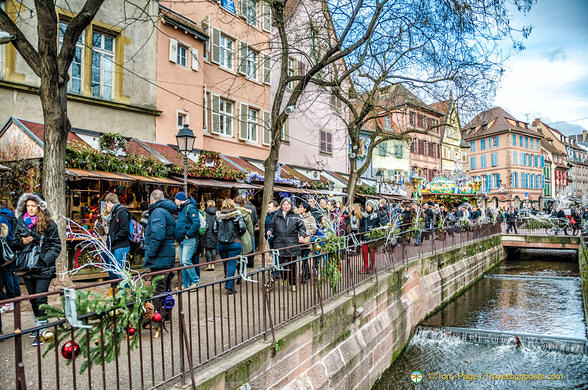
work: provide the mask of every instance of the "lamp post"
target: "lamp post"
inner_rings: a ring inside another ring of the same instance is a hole
[[[381,170],[378,170],[376,174],[375,174],[377,185],[378,183],[378,195],[381,195],[381,184],[382,184],[384,180],[384,176]]]
[[[16,39],[16,36],[13,35],[5,31],[1,30],[0,31],[0,45],[2,44],[6,44]]]
[[[188,195],[187,175],[188,165],[188,154],[192,152],[194,143],[196,137],[194,136],[193,131],[189,128],[187,124],[184,124],[182,130],[181,128],[176,137],[178,149],[184,156],[184,192]]]

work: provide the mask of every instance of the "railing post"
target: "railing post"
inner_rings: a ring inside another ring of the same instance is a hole
[[[16,334],[15,339],[15,366],[16,390],[25,390],[27,389],[23,359],[22,342],[22,336],[21,332],[22,328],[21,315],[21,301],[14,302],[14,330]]]

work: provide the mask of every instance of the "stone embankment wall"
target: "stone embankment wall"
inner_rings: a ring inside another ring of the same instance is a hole
[[[578,255],[579,267],[582,283],[582,287],[584,306],[584,310],[585,318],[588,322],[588,249],[584,240],[582,239],[580,245],[578,249]]]
[[[390,366],[408,343],[416,325],[426,317],[458,295],[482,277],[484,273],[505,258],[500,236],[495,236],[465,246],[426,257],[378,274],[378,282],[374,279],[356,288],[355,292],[337,298],[325,305],[322,327],[320,315],[309,314],[279,329],[276,333],[279,347],[277,353],[270,343],[257,342],[218,360],[208,367],[197,372],[196,382],[199,388],[224,389],[246,388],[265,389],[370,389],[383,372]]]

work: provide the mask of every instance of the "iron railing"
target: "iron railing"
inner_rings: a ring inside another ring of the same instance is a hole
[[[138,349],[130,350],[130,339],[123,339],[120,352],[113,362],[96,365],[80,354],[68,367],[58,348],[42,358],[46,346],[32,347],[30,333],[50,328],[57,336],[69,331],[74,341],[76,329],[69,328],[65,320],[54,321],[42,326],[35,326],[28,299],[46,297],[51,305],[60,305],[61,290],[1,301],[14,304],[14,310],[1,314],[5,334],[0,337],[0,354],[4,359],[5,368],[0,371],[1,388],[9,388],[13,383],[17,389],[84,389],[157,388],[177,381],[188,382],[195,369],[212,363],[215,359],[257,339],[275,341],[275,329],[306,313],[313,312],[322,316],[324,303],[338,296],[351,292],[360,284],[378,277],[378,273],[406,264],[412,259],[458,247],[476,240],[501,233],[505,227],[497,223],[463,228],[454,227],[422,233],[420,245],[416,245],[414,233],[402,232],[397,242],[391,242],[385,238],[363,242],[349,238],[347,246],[337,253],[317,253],[313,251],[305,258],[291,258],[283,264],[276,264],[270,251],[255,253],[256,268],[244,274],[226,278],[222,274],[222,266],[231,258],[193,266],[203,270],[207,264],[217,265],[216,272],[201,272],[201,286],[171,292],[177,302],[165,331],[156,339],[152,328],[142,330],[142,324],[137,324]],[[325,267],[327,256],[341,255],[341,279],[334,291],[326,281]],[[181,271],[189,267],[180,267],[165,271],[145,274],[140,277],[147,278],[170,272],[174,274],[177,285],[181,287]],[[76,290],[92,289],[105,292],[111,281],[75,286]],[[275,276],[295,272],[296,290],[281,285],[287,279]],[[235,281],[236,295],[227,295],[223,285],[229,280]],[[362,273],[364,266],[362,251],[368,252],[368,273]],[[79,374],[79,367],[86,360],[89,367],[83,374]],[[86,323],[93,314],[86,314],[78,318]],[[102,314],[96,324],[104,331]],[[371,266],[370,253],[375,257]],[[291,267],[292,271],[279,271]]]

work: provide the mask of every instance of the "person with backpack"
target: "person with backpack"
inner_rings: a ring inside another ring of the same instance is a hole
[[[126,259],[130,250],[130,227],[129,227],[131,219],[129,211],[119,203],[118,195],[109,191],[104,198],[106,209],[108,216],[104,218],[108,225],[108,230],[106,238],[107,243],[107,247],[114,257],[117,264],[117,268],[121,270],[126,269],[127,265]],[[108,271],[109,279],[112,280],[121,278],[121,274],[113,271]],[[109,257],[106,257],[108,262]]]
[[[149,217],[145,230],[144,245],[145,255],[143,265],[144,268],[148,268],[151,272],[156,272],[170,269],[174,267],[176,254],[174,242],[175,238],[176,222],[173,215],[178,209],[174,202],[165,198],[163,191],[159,190],[155,190],[150,194]],[[174,276],[174,272],[168,272],[164,275],[164,278],[157,281],[154,293],[155,297],[171,290],[171,282]],[[169,320],[170,316],[170,310],[163,307],[162,303],[163,299],[158,297],[154,302],[155,309],[161,314],[164,320]]]
[[[175,238],[179,245],[180,267],[193,266],[192,259],[197,246],[198,234],[198,230],[200,226],[200,215],[198,210],[196,201],[192,197],[188,198],[184,192],[178,192],[175,196],[175,203],[179,210],[175,230]],[[194,267],[182,270],[182,288],[197,287],[200,283],[200,279]]]
[[[18,276],[14,273],[15,267],[15,263],[14,259],[9,263],[7,265],[7,259],[3,259],[3,255],[0,251],[0,290],[5,290],[5,294],[6,296],[1,299],[15,298],[21,295],[20,286]],[[8,206],[8,204],[0,200],[0,235],[6,242],[9,248],[13,248],[14,234],[17,224],[17,220],[13,212]],[[12,302],[8,304],[4,304],[0,310],[3,312],[13,310],[14,305]]]
[[[25,193],[19,198],[15,212],[18,222],[14,237],[13,245],[17,253],[17,262],[21,265],[23,257],[26,257],[35,246],[39,246],[39,254],[38,263],[35,269],[30,269],[26,271],[23,277],[28,294],[32,295],[47,292],[52,279],[56,277],[56,269],[55,262],[62,250],[62,246],[57,225],[51,218],[51,214],[45,201],[38,195],[30,193]],[[39,308],[43,304],[47,304],[47,297],[31,299],[31,303],[35,319],[36,326],[46,325],[49,321],[40,319],[45,316],[45,311]],[[29,337],[36,338],[32,346],[39,346],[44,343],[38,336],[38,332],[32,332]]]
[[[235,273],[237,262],[236,256],[239,256],[242,252],[242,247],[241,236],[246,233],[247,227],[240,212],[236,210],[234,200],[227,198],[222,202],[221,210],[217,212],[213,232],[218,239],[217,250],[221,259],[233,258],[223,262],[224,274],[225,279],[233,277]],[[234,287],[234,279],[225,281],[225,290],[228,295],[236,294]]]
[[[218,242],[218,239],[216,235],[213,231],[217,211],[216,206],[216,202],[211,199],[206,202],[205,216],[207,225],[206,231],[203,237],[203,244],[207,263],[210,263],[216,260],[216,250]],[[208,264],[205,270],[208,271],[214,271],[215,267],[214,264]]]
[[[283,198],[280,204],[280,210],[273,216],[267,233],[268,237],[274,237],[273,245],[275,249],[279,249],[280,264],[292,262],[285,267],[290,270],[284,272],[282,284],[285,285],[285,279],[288,278],[290,288],[294,293],[296,290],[296,262],[293,261],[300,255],[300,246],[296,245],[303,243],[306,236],[306,231],[304,223],[299,214],[295,211],[289,198]],[[293,249],[289,247],[295,246]],[[282,248],[288,248],[290,249],[280,249]]]
[[[246,232],[241,236],[242,248],[242,254],[247,256],[247,267],[252,268],[254,267],[254,255],[251,254],[254,252],[254,226],[253,217],[250,209],[246,207],[246,200],[244,196],[239,196],[234,199],[234,203],[236,204],[236,208],[241,214],[244,220],[247,227]]]

